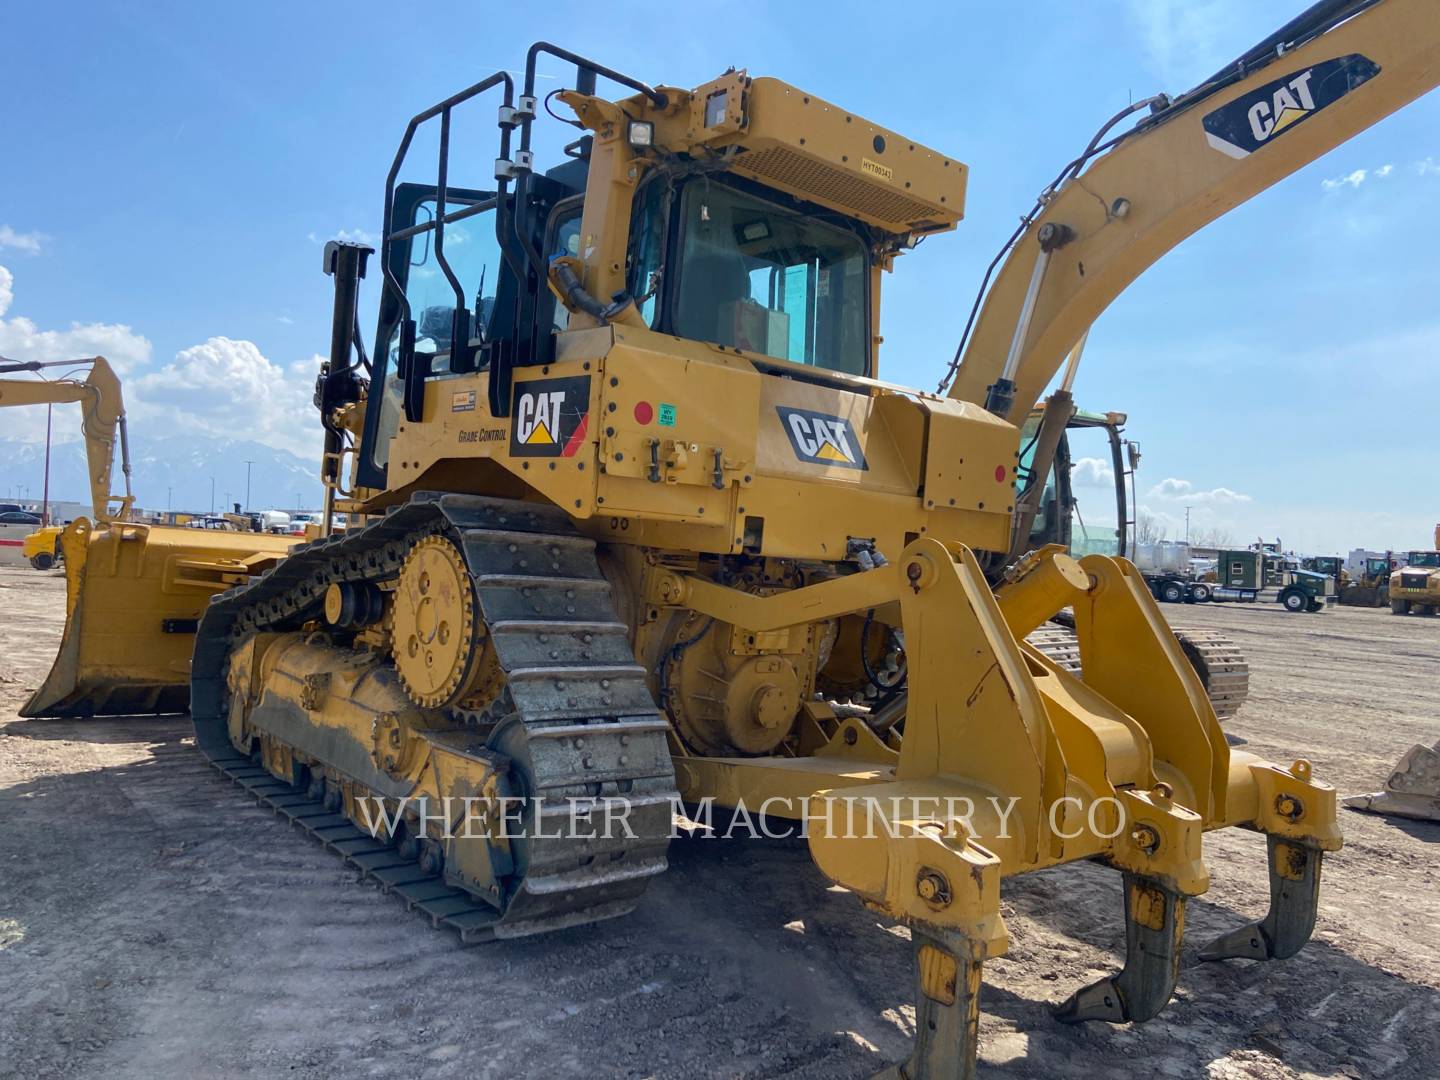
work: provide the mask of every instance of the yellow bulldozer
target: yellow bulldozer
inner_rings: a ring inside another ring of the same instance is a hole
[[[126,419],[120,380],[104,357],[76,361],[0,363],[0,376],[37,375],[54,368],[68,368],[61,378],[0,377],[0,406],[79,403],[81,408],[94,520],[79,517],[58,533],[37,553],[63,557],[67,581],[67,618],[59,654],[43,685],[21,709],[22,716],[82,716],[185,711],[188,701],[190,660],[197,622],[211,596],[277,560],[290,546],[280,538],[199,536],[194,530],[145,524],[132,520],[133,494]],[[111,494],[112,473],[119,454],[124,494]]]
[[[1186,95],[1143,100],[1110,120],[1046,189],[994,262],[940,393],[898,387],[880,379],[882,282],[909,249],[961,221],[969,169],[955,158],[789,84],[732,70],[694,89],[651,85],[543,41],[530,48],[521,78],[501,70],[413,117],[384,185],[378,325],[368,350],[357,327],[369,248],[329,243],[323,268],[334,278],[333,340],[315,395],[325,433],[326,533],[264,569],[251,565],[205,607],[194,641],[190,703],[198,743],[218,769],[435,922],[469,941],[537,934],[626,914],[665,865],[677,806],[693,820],[712,807],[796,824],[822,872],[913,938],[917,1007],[913,1055],[890,1073],[914,1079],[974,1075],[982,965],[1008,948],[999,895],[1004,878],[1085,859],[1108,865],[1124,878],[1124,967],[1068,998],[1061,1020],[1140,1021],[1161,1011],[1177,982],[1186,901],[1208,888],[1202,834],[1235,825],[1266,836],[1269,913],[1206,947],[1204,959],[1289,957],[1314,927],[1323,853],[1340,848],[1334,793],[1303,759],[1278,765],[1229,747],[1203,687],[1133,565],[1115,556],[1011,549],[1024,422],[1070,349],[1120,291],[1179,240],[1440,82],[1440,38],[1428,0],[1325,0]],[[494,177],[456,177],[448,159],[453,115],[484,103],[497,110]],[[869,641],[884,638],[888,695],[872,709],[837,709],[824,689],[870,666]],[[1082,679],[1024,640],[1065,607],[1073,610]],[[549,169],[532,150],[535,125],[567,106],[581,132]],[[438,127],[439,158],[426,182],[400,180],[420,125]],[[574,66],[573,84],[537,98],[540,59]]]

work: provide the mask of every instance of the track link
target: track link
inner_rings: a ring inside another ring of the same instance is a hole
[[[383,519],[349,533],[307,544],[261,576],[215,597],[200,623],[192,672],[192,711],[199,748],[220,772],[425,916],[469,941],[534,934],[622,915],[633,909],[650,878],[664,870],[675,795],[666,731],[595,558],[594,542],[576,533],[567,515],[552,507],[479,497],[422,493]],[[530,838],[517,845],[516,868],[498,902],[454,885],[272,774],[230,743],[226,674],[233,651],[256,632],[296,630],[323,616],[323,596],[331,582],[384,581],[398,574],[407,551],[419,538],[442,534],[463,551],[506,680],[508,716],[490,732],[461,728],[446,734],[460,752],[486,751],[504,754],[531,800]],[[570,813],[570,798],[625,798],[630,836],[558,836],[552,820]]]
[[[1199,676],[1219,720],[1223,721],[1235,716],[1247,698],[1249,690],[1249,667],[1239,647],[1227,636],[1212,630],[1190,627],[1171,627],[1182,650]],[[1052,620],[1034,631],[1025,639],[1064,670],[1078,678],[1083,678],[1078,639],[1073,627]]]

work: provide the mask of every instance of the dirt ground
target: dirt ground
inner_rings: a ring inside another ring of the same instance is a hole
[[[14,710],[43,676],[60,638],[64,577],[0,567],[0,1077],[297,1076],[862,1078],[903,1057],[913,1019],[910,952],[905,932],[878,920],[814,870],[802,842],[682,842],[672,846],[671,865],[630,918],[549,937],[465,948],[367,885],[321,848],[223,783],[198,757],[185,719],[17,721]],[[1233,830],[1206,838],[1212,890],[1191,905],[1178,995],[1161,1017],[1145,1025],[1062,1027],[1048,1011],[1076,987],[1114,968],[1123,941],[1118,874],[1081,864],[1008,882],[1004,899],[1013,949],[984,970],[981,1075],[999,1077],[1423,1078],[1440,1074],[1440,828],[1344,812],[1346,848],[1328,862],[1315,940],[1288,963],[1197,965],[1194,951],[1211,937],[1265,911],[1264,840]],[[1252,699],[1228,728],[1277,762],[1304,755],[1345,794],[1375,789],[1403,749],[1440,736],[1440,621],[1354,608],[1298,617],[1270,604],[1177,609],[1187,622],[1228,628],[1252,659]]]

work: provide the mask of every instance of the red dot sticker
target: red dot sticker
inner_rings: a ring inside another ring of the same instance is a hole
[[[995,469],[994,476],[997,483],[1002,483],[1005,481],[1007,473],[1005,467],[1002,465],[997,465]]]
[[[633,413],[636,422],[643,425],[647,425],[651,423],[654,417],[654,410],[651,404],[645,401],[640,401],[634,406]]]

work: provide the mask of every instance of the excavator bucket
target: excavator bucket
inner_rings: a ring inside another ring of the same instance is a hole
[[[1369,812],[1440,822],[1440,741],[1433,747],[1416,744],[1403,755],[1387,780],[1383,791],[1346,798],[1342,803],[1349,808]]]
[[[288,538],[250,533],[211,531],[123,522],[95,523],[81,517],[66,527],[61,537],[67,577],[66,622],[59,652],[46,680],[20,711],[24,717],[72,717],[184,712],[188,707],[190,659],[196,626],[211,597],[275,563],[293,543]]]

